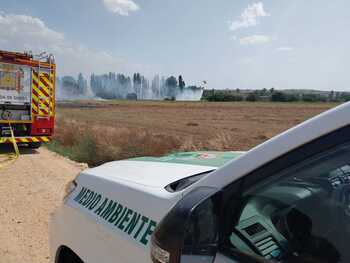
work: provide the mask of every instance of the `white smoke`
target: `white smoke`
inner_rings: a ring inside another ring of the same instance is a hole
[[[193,89],[190,87],[185,87],[181,92],[177,94],[176,99],[178,101],[199,101],[202,97],[203,93],[203,89]]]
[[[80,73],[77,79],[70,76],[65,76],[60,79],[57,79],[56,98],[59,100],[72,100],[95,99],[107,99],[156,100],[162,100],[197,101],[201,99],[203,91],[203,88],[197,87],[198,86],[179,87],[175,78],[171,77],[167,79],[164,77],[160,78],[158,74],[153,78],[151,82],[146,78],[138,73],[134,74],[133,78],[122,74],[108,73],[109,74],[97,75],[91,75],[89,83]]]

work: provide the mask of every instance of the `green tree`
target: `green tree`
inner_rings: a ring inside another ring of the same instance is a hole
[[[252,92],[251,94],[250,92],[246,98],[246,101],[254,102],[258,100],[258,96],[257,96],[256,92]]]
[[[165,84],[167,90],[166,95],[166,97],[173,99],[175,99],[176,95],[177,81],[177,80],[174,76],[170,76],[170,77],[166,79]]]
[[[271,96],[271,101],[278,102],[283,102],[287,101],[286,95],[284,93],[280,92],[274,92]]]
[[[182,77],[181,74],[178,78],[178,84],[180,89],[181,89],[182,91],[185,86],[185,82],[184,82]]]

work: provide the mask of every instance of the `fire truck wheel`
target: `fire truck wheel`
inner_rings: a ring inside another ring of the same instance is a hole
[[[31,142],[33,143],[29,143],[28,146],[33,149],[37,149],[41,146],[41,142]]]

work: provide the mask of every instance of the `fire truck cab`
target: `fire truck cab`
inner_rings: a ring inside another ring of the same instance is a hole
[[[54,131],[55,103],[55,75],[56,67],[53,55],[47,55],[44,53],[34,57],[31,53],[20,53],[16,52],[0,51],[0,143],[12,143],[11,129],[12,127],[16,143],[23,144],[27,144],[31,147],[36,148],[40,146],[42,142],[48,142]]]

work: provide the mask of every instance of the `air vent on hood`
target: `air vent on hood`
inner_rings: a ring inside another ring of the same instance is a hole
[[[170,192],[177,192],[183,190],[199,180],[206,175],[213,171],[214,170],[210,170],[199,174],[194,175],[184,178],[172,183],[165,187],[166,190]]]

